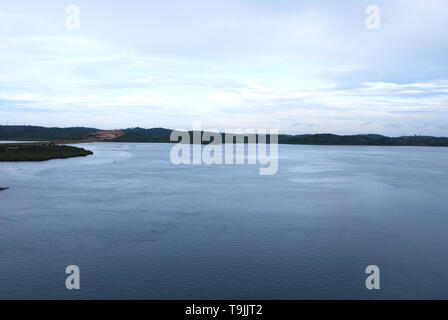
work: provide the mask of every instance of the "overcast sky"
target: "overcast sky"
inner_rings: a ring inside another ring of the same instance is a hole
[[[446,0],[363,0],[293,1],[274,0],[135,1],[98,0],[10,1],[0,0],[0,123],[54,126],[87,126],[108,129],[140,126],[145,127],[191,128],[194,121],[202,121],[203,127],[223,130],[227,128],[276,128],[285,133],[305,133],[328,132],[340,134],[377,133],[396,136],[418,134],[448,136],[448,6]],[[365,22],[369,15],[365,12],[368,5],[376,5],[380,10],[380,29],[368,29]],[[74,4],[80,9],[80,29],[67,29],[67,6]]]

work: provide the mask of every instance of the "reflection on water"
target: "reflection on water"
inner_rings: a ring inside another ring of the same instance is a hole
[[[36,163],[0,163],[0,185],[12,188],[0,193],[0,298],[288,298],[448,298],[448,248],[448,213],[448,149],[408,147],[281,146],[278,175],[260,177],[257,165],[211,166],[202,165],[173,166],[169,160],[170,144],[139,144],[93,143],[81,146],[94,152],[93,156]],[[364,268],[371,263],[380,266],[382,290],[374,292],[366,291]],[[81,268],[81,291],[75,292],[65,290],[65,266],[75,264]]]

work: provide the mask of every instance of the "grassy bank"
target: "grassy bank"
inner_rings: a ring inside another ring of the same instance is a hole
[[[15,143],[11,144],[0,144],[0,161],[44,161],[54,159],[61,159],[75,157],[85,156],[93,154],[91,151],[76,147],[63,145],[57,145],[49,143]]]

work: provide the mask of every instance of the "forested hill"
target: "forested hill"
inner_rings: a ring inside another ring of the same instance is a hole
[[[339,136],[341,135],[327,134],[314,134],[312,135],[279,135],[279,143],[284,144],[301,144],[324,145],[367,145],[390,146],[439,146],[448,147],[448,137],[416,136],[390,137],[375,134],[349,135]]]
[[[27,126],[0,126],[0,140],[7,140],[30,141],[42,141],[65,140],[82,140],[85,135],[98,131],[98,129],[92,128],[79,127],[63,128],[51,127]]]
[[[417,136],[390,137],[374,134],[349,135],[319,134],[291,135],[280,134],[278,138],[280,144],[333,145],[367,145],[390,146],[439,146],[448,147],[448,137]],[[82,127],[62,128],[51,128],[32,126],[0,126],[0,140],[59,141],[75,141],[79,142],[88,141],[96,141],[85,137],[95,137],[95,134],[101,133],[106,134],[111,131],[103,131],[99,129]],[[122,142],[170,142],[170,135],[172,130],[164,128],[153,128],[149,129],[139,128],[131,128],[118,130],[124,134],[118,137],[109,139],[104,139],[101,141]]]

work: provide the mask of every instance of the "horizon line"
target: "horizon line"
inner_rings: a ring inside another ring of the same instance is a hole
[[[112,131],[117,130],[119,131],[133,129],[144,129],[142,130],[161,129],[174,131],[189,132],[196,132],[199,130],[189,129],[173,129],[165,127],[158,126],[152,127],[142,127],[138,126],[116,129],[118,128],[110,129],[103,129],[95,127],[85,126],[61,126],[63,127],[55,126],[32,125],[22,124],[10,124],[0,124],[0,127],[34,127],[52,129],[50,128],[62,129],[79,128],[94,129],[100,131]],[[269,129],[263,128],[263,130],[279,130],[278,135],[294,136],[317,135],[324,135],[347,136],[366,136],[373,135],[391,138],[414,137],[420,137],[443,138],[448,138],[448,136],[438,136],[419,134],[410,134],[404,135],[390,136],[382,134],[374,133],[363,133],[343,134],[339,134],[328,132],[306,133],[298,133],[294,134],[286,133],[280,133],[280,129],[275,129],[271,128]],[[224,134],[233,132],[220,131],[206,130],[200,130],[200,132],[211,132]],[[245,134],[247,130],[252,130],[250,129],[226,129],[229,130],[241,130],[244,132],[232,134]],[[259,129],[253,129],[256,131]]]

